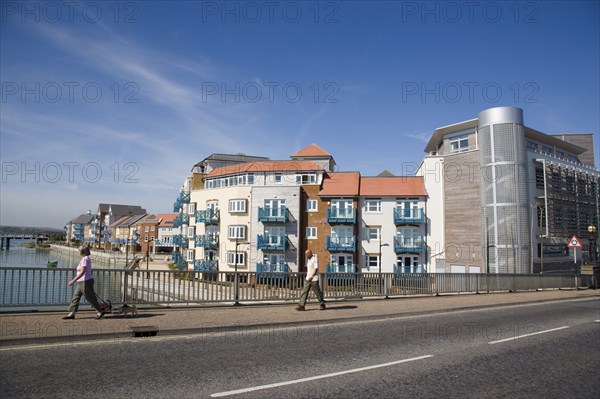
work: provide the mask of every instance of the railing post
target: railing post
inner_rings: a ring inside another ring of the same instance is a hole
[[[128,274],[126,270],[124,270],[123,275],[124,280],[123,285],[123,297],[122,301],[123,303],[127,303],[127,299],[128,283]]]
[[[384,276],[384,283],[383,287],[385,296],[385,299],[389,299],[389,279],[390,275],[387,273],[385,273]]]
[[[240,305],[239,300],[239,293],[240,285],[239,272],[235,272],[234,277],[234,293],[235,299],[234,306],[238,306]]]

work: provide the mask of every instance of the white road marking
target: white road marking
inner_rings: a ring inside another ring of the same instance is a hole
[[[513,340],[516,340],[522,338],[541,334],[560,330],[569,328],[569,326],[562,326],[562,327],[536,332],[522,335],[508,338],[494,341],[488,342],[488,344],[495,344]]]
[[[270,384],[252,387],[236,390],[211,394],[211,397],[222,397],[240,394],[255,391],[278,387],[295,384],[321,379],[328,378],[353,373],[380,368],[423,359],[433,357],[433,355],[427,355],[423,356],[412,358],[376,365],[327,374],[293,380]]]
[[[598,320],[594,320],[594,322],[599,323],[600,323],[600,319]]]

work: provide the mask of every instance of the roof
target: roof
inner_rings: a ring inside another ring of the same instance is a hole
[[[157,214],[156,217],[161,220],[159,224],[159,227],[172,227],[173,225],[174,220],[177,216],[178,215],[174,213],[171,213],[167,214]]]
[[[68,224],[91,224],[91,222],[95,217],[97,215],[92,215],[85,213],[87,214],[82,214],[73,219],[68,222]]]
[[[284,172],[303,171],[318,171],[324,169],[319,165],[312,161],[264,161],[260,162],[256,161],[241,164],[225,166],[220,168],[216,168],[207,174],[206,178],[211,178],[228,175],[252,172],[269,172],[280,171]]]
[[[139,214],[141,215],[135,215],[131,216],[120,224],[124,227],[127,227],[133,225],[141,219],[145,217],[147,215],[143,214],[144,215]]]
[[[426,152],[430,152],[436,150],[439,145],[443,140],[443,136],[449,133],[457,132],[468,129],[477,128],[478,122],[478,118],[460,122],[450,125],[442,127],[435,129],[434,132],[424,150]]]
[[[377,176],[380,177],[395,177],[396,175],[391,172],[387,169],[383,171]]]
[[[194,167],[199,166],[208,161],[217,161],[237,163],[244,163],[254,161],[270,160],[268,157],[256,156],[249,156],[242,153],[234,154],[229,154],[213,153],[201,161],[197,163]]]
[[[138,205],[130,205],[112,204],[108,204],[100,203],[98,208],[99,212],[103,213],[107,213],[111,212],[114,215],[118,216],[123,215],[146,214],[146,210],[142,208]]]
[[[320,196],[358,196],[361,178],[359,172],[336,172],[334,173],[329,173],[323,180],[322,188],[319,193]]]
[[[130,216],[123,216],[112,222],[109,226],[110,228],[119,227],[122,223],[130,218]]]
[[[309,146],[291,155],[292,158],[299,157],[312,157],[316,158],[331,157],[331,155],[316,144],[313,143]]]
[[[564,140],[565,136],[569,136],[569,134],[551,135],[543,133],[529,127],[525,127],[525,135],[526,137],[548,145],[557,147],[577,155],[580,155],[588,150],[579,146],[575,144]]]
[[[423,177],[419,176],[399,176],[397,177],[364,177],[361,179],[360,192],[360,196],[375,196],[379,197],[384,196],[427,196]]]

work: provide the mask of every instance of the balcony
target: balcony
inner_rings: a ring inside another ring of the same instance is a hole
[[[185,242],[187,245],[187,238],[184,238],[183,235],[179,234],[175,234],[174,236],[173,234],[173,245],[179,247],[181,247]]]
[[[356,213],[354,208],[328,208],[326,212],[327,221],[330,223],[356,223]]]
[[[194,266],[194,271],[207,272],[218,272],[218,261],[216,260],[200,259],[195,261]]]
[[[354,236],[350,237],[334,237],[326,236],[326,249],[331,252],[356,252],[356,241]]]
[[[400,266],[394,265],[393,269],[395,274],[399,274],[404,273],[404,274],[411,273],[425,273],[424,267],[423,265],[419,265],[415,267],[413,267],[413,271],[411,271],[411,267],[409,266]]]
[[[195,237],[195,247],[209,248],[217,248],[219,243],[219,238],[218,234],[214,234],[206,233],[207,234],[197,235]]]
[[[187,266],[187,261],[185,260],[180,252],[174,251],[172,253],[172,257],[173,261],[177,266],[180,269],[187,269],[188,265]]]
[[[284,206],[276,208],[264,207],[266,208],[258,207],[258,221],[261,222],[286,223],[288,220],[288,209]]]
[[[181,213],[177,215],[173,222],[173,227],[176,228],[180,227],[183,225],[189,225],[189,215],[187,214]]]
[[[211,209],[207,209],[205,210],[197,210],[195,216],[196,222],[200,223],[211,224],[218,224],[220,219],[220,214],[219,210]]]
[[[420,239],[403,239],[398,237],[394,237],[394,249],[396,253],[417,253],[419,254],[424,253],[424,242]]]
[[[406,224],[424,224],[425,220],[423,208],[413,209],[407,209],[396,207],[394,210],[394,221],[395,225]]]
[[[287,245],[287,236],[285,235],[278,236],[272,235],[257,235],[257,249],[261,250],[265,250],[280,251],[285,250]]]
[[[179,196],[176,200],[173,206],[173,212],[177,212],[181,209],[183,204],[189,204],[190,202],[190,193],[180,192]]]

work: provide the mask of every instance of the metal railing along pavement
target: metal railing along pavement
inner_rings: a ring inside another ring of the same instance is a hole
[[[305,273],[267,272],[242,272],[190,271],[166,270],[162,271],[94,269],[95,289],[99,297],[114,303],[165,305],[175,304],[188,305],[199,305],[209,303],[227,303],[273,301],[295,301],[299,299],[305,281]],[[582,281],[576,276],[523,274],[395,273],[322,273],[319,279],[326,299],[357,299],[371,297],[382,297],[504,291],[518,291],[542,289],[576,288]],[[0,308],[67,306],[70,302],[74,287],[67,286],[67,282],[75,276],[72,269],[51,269],[19,267],[1,267],[0,272]]]

